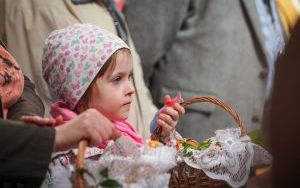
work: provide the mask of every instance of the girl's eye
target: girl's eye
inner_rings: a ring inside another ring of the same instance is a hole
[[[120,76],[115,76],[117,77],[113,78],[113,82],[118,82],[123,78]]]

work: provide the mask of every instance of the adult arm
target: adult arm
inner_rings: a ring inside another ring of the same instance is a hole
[[[80,140],[85,139],[89,140],[92,146],[96,146],[103,141],[113,137],[114,135],[114,126],[111,121],[94,109],[89,109],[81,114],[77,117],[63,125],[54,128],[44,127],[38,127],[33,125],[15,121],[5,121],[0,119],[0,170],[0,187],[4,186],[3,182],[18,182],[24,185],[24,187],[36,187],[41,184],[46,172],[50,159],[52,151],[61,151],[76,147]]]
[[[53,128],[45,127],[41,128],[33,125],[15,121],[5,121],[0,118],[0,143],[1,147],[0,152],[0,182],[4,183],[7,182],[19,182],[27,186],[40,185],[46,173],[54,145],[55,135],[55,129]]]

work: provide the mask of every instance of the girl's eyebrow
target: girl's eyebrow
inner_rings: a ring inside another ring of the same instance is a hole
[[[117,75],[123,75],[127,73],[123,72],[119,71],[120,72],[116,72],[110,75],[113,77]]]
[[[127,74],[124,72],[117,72],[109,75],[107,75],[107,79],[110,79],[108,80],[112,79],[117,76],[123,76]]]
[[[124,75],[128,73],[125,71],[120,71],[115,73],[114,73],[110,75],[109,76],[109,77],[113,77],[117,75]],[[132,75],[133,74],[133,70],[131,68],[131,72],[130,70],[129,75]]]

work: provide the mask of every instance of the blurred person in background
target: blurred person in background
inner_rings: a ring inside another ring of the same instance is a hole
[[[274,89],[271,101],[269,114],[266,122],[271,134],[271,147],[273,158],[273,180],[275,188],[292,187],[299,187],[300,183],[299,181],[300,173],[299,171],[300,167],[300,147],[298,138],[300,134],[299,119],[300,115],[299,111],[300,101],[300,45],[300,22],[298,22],[293,31],[282,56],[278,60],[274,82]]]
[[[173,93],[180,91],[184,99],[200,95],[211,95],[216,96],[232,105],[242,117],[248,130],[260,129],[262,124],[264,105],[272,89],[272,82],[275,66],[275,62],[278,55],[283,49],[286,38],[274,0],[234,0],[230,1],[208,0],[166,0],[162,1],[148,0],[128,0],[125,12],[129,27],[132,33],[133,40],[141,57],[145,80],[149,87],[156,106],[163,106],[162,99],[165,93]],[[214,130],[234,126],[231,117],[223,110],[211,104],[194,104],[187,107],[186,113],[180,120],[177,129],[183,136],[202,140],[211,136]]]
[[[299,114],[300,98],[300,55],[299,51],[300,47],[300,21],[295,26],[295,28],[291,30],[291,36],[282,55],[278,58],[274,80],[274,88],[272,93],[270,102],[266,107],[268,112],[264,117],[264,122],[270,133],[270,146],[272,151],[273,159],[272,171],[269,170],[265,171],[258,176],[251,178],[247,183],[247,187],[252,188],[263,188],[270,187],[275,188],[298,187],[300,186],[299,179],[300,175],[299,171],[300,167],[300,147],[297,138],[300,133],[299,120],[298,120],[300,113]]]

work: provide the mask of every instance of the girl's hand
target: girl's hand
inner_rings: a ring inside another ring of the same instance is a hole
[[[41,126],[56,126],[64,123],[62,116],[59,116],[54,119],[55,118],[46,118],[38,116],[23,116],[22,115],[21,120],[27,123],[30,123],[35,124]]]
[[[178,122],[179,116],[180,115],[184,113],[185,113],[185,111],[184,107],[179,104],[181,98],[180,95],[177,95],[173,100],[169,95],[165,95],[167,96],[164,96],[164,101],[165,105],[161,110],[159,116],[158,114],[157,122],[156,122],[158,126],[162,128],[161,136],[169,136],[174,129]]]

